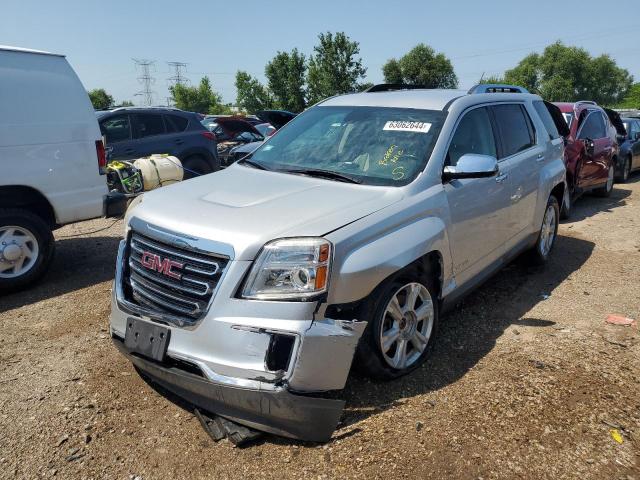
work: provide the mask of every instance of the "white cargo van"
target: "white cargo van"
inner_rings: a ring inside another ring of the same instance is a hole
[[[65,224],[98,217],[120,215],[125,208],[126,200],[122,195],[109,194],[104,175],[106,158],[97,120],[89,98],[81,82],[63,55],[0,45],[0,293],[26,286],[41,277],[51,260],[54,247],[52,230]]]

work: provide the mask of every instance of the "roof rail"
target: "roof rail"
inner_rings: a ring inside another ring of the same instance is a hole
[[[423,89],[427,89],[427,87],[423,85],[396,84],[392,83],[386,83],[384,84],[380,84],[370,87],[364,91],[368,93],[393,91],[406,90]]]
[[[477,84],[468,91],[468,94],[493,93],[530,93],[526,88],[520,86],[504,84]]]
[[[126,109],[131,110],[142,110],[153,109],[170,110],[179,111],[181,110],[175,107],[163,106],[120,106],[122,107],[117,107],[111,110],[112,111],[117,111]]]

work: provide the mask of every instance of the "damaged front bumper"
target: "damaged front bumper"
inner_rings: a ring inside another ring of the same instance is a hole
[[[158,384],[202,409],[256,429],[296,439],[321,442],[329,439],[339,420],[344,405],[344,401],[319,397],[318,393],[343,389],[350,369],[357,344],[366,326],[366,322],[324,318],[324,309],[315,302],[276,302],[239,300],[232,295],[252,262],[230,261],[205,317],[192,326],[180,326],[133,305],[124,298],[122,288],[125,245],[123,240],[119,251],[110,320],[111,335],[116,346],[140,370]],[[161,324],[170,330],[165,359],[160,363],[127,350],[124,343],[127,321],[132,318],[154,324]]]
[[[198,407],[252,428],[283,436],[302,440],[322,442],[329,440],[340,418],[345,401],[293,394],[285,388],[277,388],[270,390],[250,389],[217,383],[174,366],[166,366],[129,353],[121,340],[114,338],[114,344],[141,372],[162,387]]]

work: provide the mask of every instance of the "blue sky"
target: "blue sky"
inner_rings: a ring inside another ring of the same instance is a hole
[[[516,64],[525,55],[559,39],[568,44],[584,47],[593,55],[607,53],[640,80],[640,12],[637,0],[617,0],[615,8],[602,0],[472,1],[429,1],[325,0],[312,2],[288,0],[230,2],[195,0],[126,0],[64,0],[60,1],[4,0],[0,20],[0,43],[66,54],[87,89],[103,87],[118,100],[141,101],[133,95],[140,90],[132,58],[154,59],[156,104],[167,102],[168,61],[188,62],[187,75],[194,84],[206,73],[227,102],[235,101],[234,74],[239,68],[264,79],[264,66],[278,50],[297,48],[306,54],[311,53],[320,31],[343,31],[360,43],[361,55],[368,70],[367,79],[375,83],[382,81],[381,67],[390,57],[398,57],[422,41],[451,58],[462,88],[472,86],[481,76],[499,74]]]

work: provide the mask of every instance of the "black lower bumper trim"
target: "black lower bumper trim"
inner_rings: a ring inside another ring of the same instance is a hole
[[[104,200],[104,205],[105,217],[110,218],[116,217],[120,217],[124,215],[127,209],[128,203],[128,198],[123,193],[119,192],[109,192],[106,196]]]
[[[132,354],[126,350],[122,341],[114,337],[114,344],[133,364],[152,380],[164,388],[202,409],[255,429],[287,437],[306,441],[325,442],[329,440],[339,421],[345,402],[340,400],[311,397],[293,394],[285,389],[277,390],[255,390],[214,383],[203,378],[173,367],[168,367]]]

